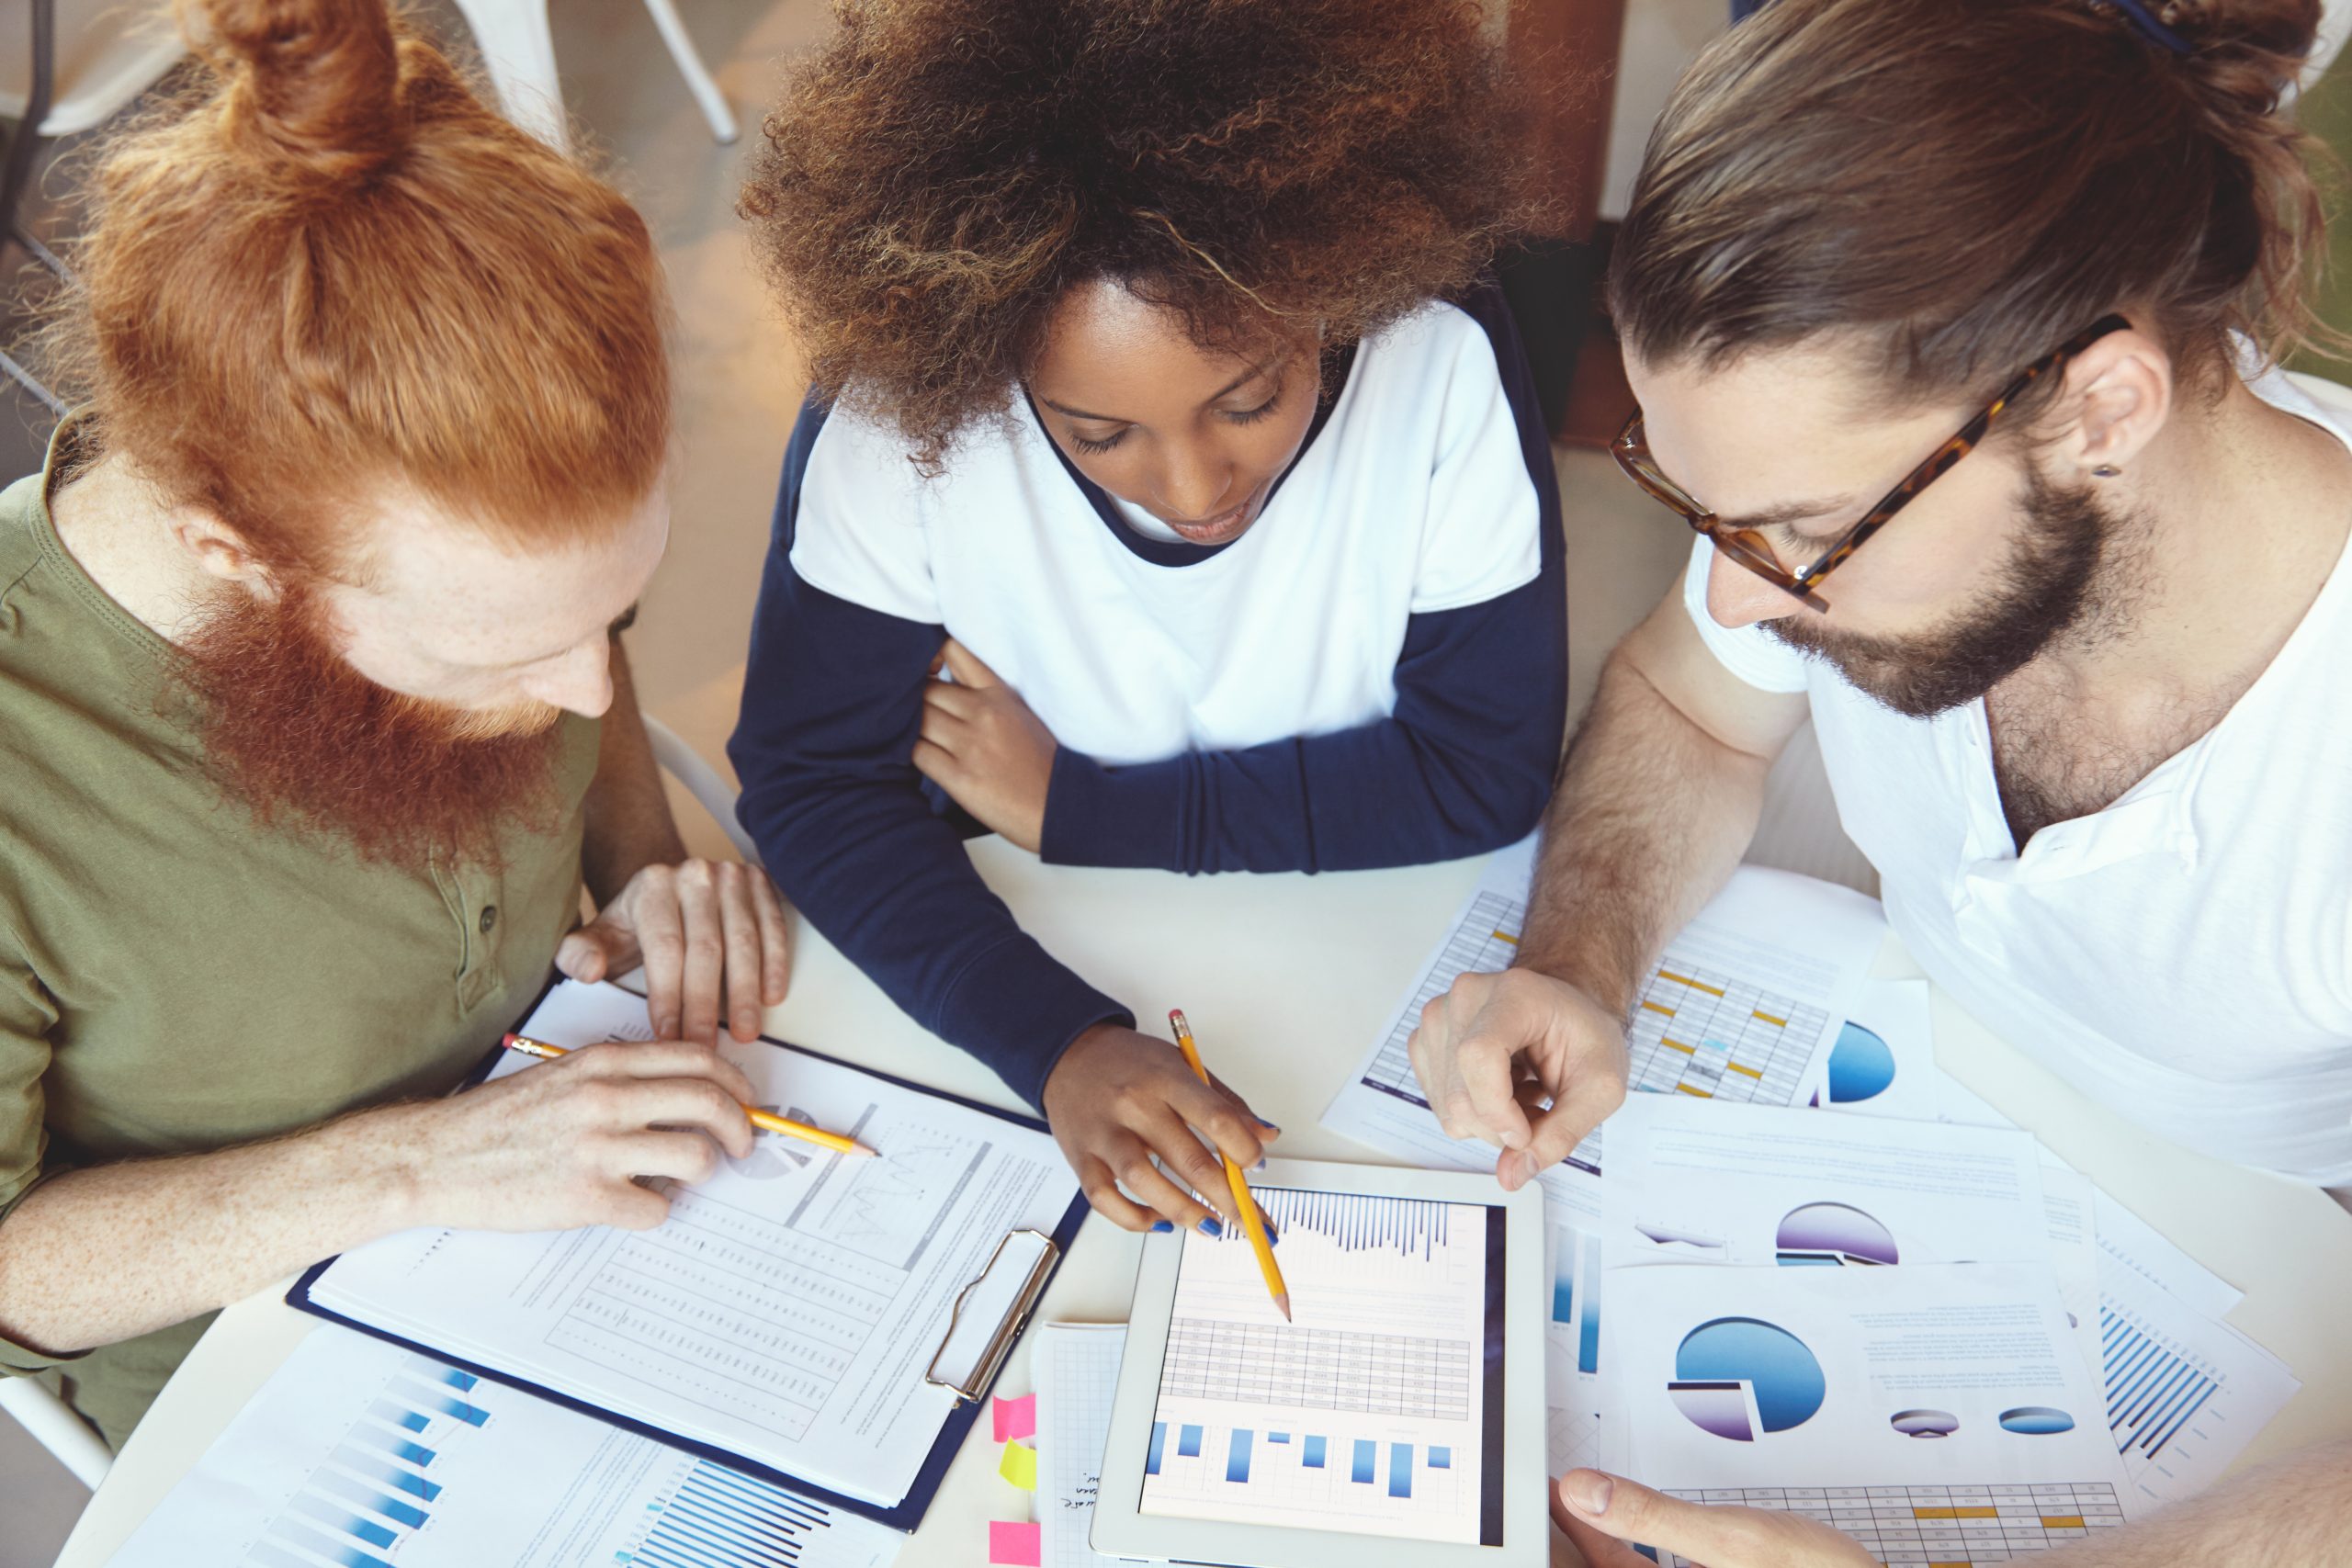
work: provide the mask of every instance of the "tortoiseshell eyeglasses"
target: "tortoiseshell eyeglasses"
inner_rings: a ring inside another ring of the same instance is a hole
[[[1806,570],[1793,572],[1782,564],[1768,540],[1756,529],[1732,527],[1662,472],[1648,452],[1641,410],[1635,409],[1611,450],[1623,471],[1649,495],[1681,516],[1693,530],[1707,536],[1720,552],[1819,613],[1829,607],[1815,591],[1823,581],[1905,506],[1981,444],[1995,421],[2037,379],[2054,371],[2098,339],[2130,325],[2122,315],[2109,314],[2025,368],[1986,406],[1859,519]]]

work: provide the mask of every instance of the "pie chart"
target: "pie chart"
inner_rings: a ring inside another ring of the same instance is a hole
[[[2025,1435],[2051,1435],[2072,1430],[2075,1424],[2072,1417],[2063,1411],[2049,1407],[2027,1406],[2003,1411],[1998,1417],[1998,1424],[2004,1430]]]
[[[1958,1419],[1949,1413],[1931,1409],[1916,1409],[1898,1412],[1889,1419],[1894,1430],[1907,1437],[1930,1439],[1945,1438],[1959,1428]]]
[[[1776,1235],[1777,1261],[1783,1267],[1812,1266],[1891,1266],[1898,1261],[1897,1245],[1885,1226],[1869,1214],[1849,1205],[1825,1201],[1803,1205],[1790,1212],[1781,1222]]]
[[[1685,1416],[1703,1430],[1736,1441],[1754,1441],[1762,1433],[1782,1432],[1803,1424],[1819,1410],[1826,1396],[1826,1379],[1816,1358],[1793,1334],[1760,1319],[1725,1316],[1705,1322],[1685,1337],[1676,1351],[1674,1379],[1667,1385],[1669,1396]]]
[[[1864,1101],[1883,1092],[1892,1085],[1896,1072],[1893,1053],[1881,1036],[1861,1025],[1848,1021],[1842,1027],[1828,1061],[1828,1094],[1832,1105]]]

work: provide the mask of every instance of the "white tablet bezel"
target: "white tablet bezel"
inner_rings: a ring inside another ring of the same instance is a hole
[[[1491,1175],[1295,1160],[1272,1160],[1251,1182],[1264,1186],[1475,1204],[1504,1210],[1504,1540],[1499,1546],[1465,1545],[1364,1534],[1167,1517],[1139,1512],[1148,1436],[1155,1414],[1184,1237],[1179,1233],[1145,1238],[1090,1539],[1096,1553],[1134,1561],[1227,1564],[1243,1568],[1297,1568],[1344,1561],[1353,1568],[1538,1568],[1550,1559],[1545,1459],[1544,1205],[1539,1183],[1506,1194]]]

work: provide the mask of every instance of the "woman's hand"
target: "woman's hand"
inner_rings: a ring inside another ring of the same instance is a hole
[[[1057,746],[1056,739],[1016,693],[952,637],[944,646],[940,661],[954,681],[933,679],[925,684],[923,722],[912,756],[913,764],[974,818],[1007,840],[1034,853],[1040,850],[1049,785]]]
[[[1175,1226],[1217,1234],[1235,1219],[1223,1168],[1203,1138],[1246,1170],[1258,1163],[1280,1129],[1256,1116],[1240,1098],[1220,1082],[1202,1083],[1174,1045],[1107,1022],[1091,1027],[1069,1046],[1046,1084],[1043,1103],[1052,1130],[1094,1209],[1130,1232]]]
[[[746,1043],[759,1033],[763,1010],[785,1000],[791,972],[791,922],[784,901],[763,871],[737,863],[690,858],[674,864],[650,864],[636,872],[592,922],[566,937],[556,953],[557,967],[572,979],[592,983],[644,965],[652,1027],[657,1037],[716,1043],[723,996],[729,1033]]]
[[[1653,1561],[1625,1542],[1641,1543],[1712,1568],[1876,1568],[1876,1561],[1858,1542],[1829,1526],[1797,1513],[1690,1503],[1594,1470],[1576,1470],[1558,1479],[1552,1496],[1552,1514],[1590,1568],[1657,1568]]]

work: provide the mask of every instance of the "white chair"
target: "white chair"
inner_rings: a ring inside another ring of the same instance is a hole
[[[763,864],[755,843],[737,820],[735,808],[738,793],[721,774],[669,727],[648,713],[642,718],[657,764],[677,780],[721,829],[743,863],[755,867]]]
[[[110,1470],[114,1456],[92,1428],[52,1391],[28,1377],[0,1376],[0,1410],[15,1419],[29,1435],[94,1493]]]
[[[568,137],[547,0],[455,0],[473,33],[507,118],[557,148],[568,146]],[[736,119],[701,59],[670,0],[645,0],[646,7],[718,142],[733,143],[741,134]]]
[[[168,6],[147,0],[132,4],[97,4],[80,0],[0,0],[0,60],[25,62],[21,78],[13,67],[0,80],[0,118],[13,122],[0,164],[0,253],[15,242],[62,279],[64,269],[44,245],[17,225],[18,211],[32,178],[39,142],[92,129],[111,117],[174,67],[186,51]],[[66,409],[48,389],[6,354],[0,354],[0,370],[62,418]]]

